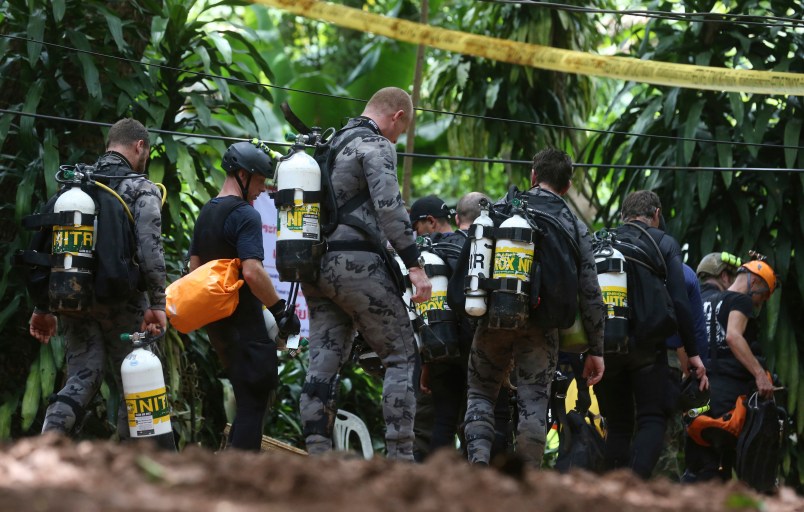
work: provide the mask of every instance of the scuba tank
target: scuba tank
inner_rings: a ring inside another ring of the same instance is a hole
[[[400,269],[406,285],[402,298],[414,331],[414,336],[416,344],[417,350],[422,351],[422,345],[419,333],[419,325],[421,321],[416,312],[416,308],[412,300],[413,292],[408,270],[402,259],[398,255],[394,254],[394,258]]]
[[[280,159],[276,173],[276,191],[273,195],[277,213],[276,266],[280,281],[286,282],[293,281],[314,282],[318,278],[320,257],[323,252],[323,245],[321,241],[321,170],[316,160],[304,151],[304,142],[309,136],[300,135],[286,156]]]
[[[628,306],[627,288],[627,276],[624,257],[622,253],[613,247],[610,233],[604,232],[595,235],[594,253],[602,296],[607,309],[604,332],[604,353],[627,353],[630,310]]]
[[[497,238],[494,250],[494,266],[490,284],[491,292],[489,308],[489,328],[504,329],[519,329],[526,325],[529,313],[531,271],[534,257],[533,231],[525,217],[519,199],[512,199],[513,208],[511,217],[505,220],[496,231]]]
[[[443,259],[434,252],[430,238],[426,237],[418,237],[417,241],[424,261],[424,270],[431,283],[431,297],[428,301],[414,305],[422,320],[419,326],[422,360],[426,362],[449,360],[460,357],[456,314],[450,310],[446,300],[447,296],[448,278],[450,271]]]
[[[481,285],[481,280],[488,279],[491,275],[494,244],[493,236],[494,224],[488,213],[489,202],[483,198],[480,203],[481,209],[480,215],[470,227],[467,243],[471,244],[470,249],[468,273],[465,280],[465,313],[474,317],[480,317],[485,315],[488,309],[487,298],[488,293]]]
[[[129,431],[132,439],[153,439],[160,448],[176,451],[170,416],[171,411],[160,360],[152,351],[151,346],[162,334],[155,336],[145,333],[133,333],[131,334],[121,334],[120,339],[124,342],[132,342],[135,348],[124,360],[121,366],[123,390],[128,416]]]
[[[81,187],[86,175],[77,169],[71,170],[62,169],[62,175],[66,180],[66,190],[59,196],[54,205],[53,214],[67,214],[70,220],[53,226],[52,253],[56,262],[52,267],[48,288],[48,296],[51,310],[56,312],[85,311],[92,306],[94,294],[94,277],[91,268],[94,258],[93,253],[95,246],[95,232],[97,225],[95,202]],[[74,258],[82,261],[81,265],[74,265]],[[88,225],[83,219],[92,218],[92,223]]]

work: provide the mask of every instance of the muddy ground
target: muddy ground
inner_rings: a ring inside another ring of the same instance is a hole
[[[774,496],[759,496],[737,482],[683,486],[662,479],[644,483],[626,471],[600,476],[581,472],[564,475],[551,471],[525,471],[515,478],[495,469],[471,467],[452,452],[437,453],[422,465],[395,463],[381,458],[365,461],[346,454],[316,459],[275,450],[258,454],[229,451],[218,453],[192,447],[180,453],[165,453],[143,444],[116,444],[108,442],[74,442],[61,438],[36,436],[3,446],[0,452],[0,511],[214,511],[225,512],[256,511],[356,511],[369,510],[417,512],[480,511],[484,512],[534,510],[541,512],[718,511],[756,510],[766,512],[804,512],[804,500],[786,487]]]

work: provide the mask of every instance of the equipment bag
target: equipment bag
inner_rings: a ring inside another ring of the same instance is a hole
[[[576,226],[572,233],[558,218],[562,211],[570,209],[563,200],[557,197],[527,206],[527,212],[529,219],[542,229],[545,234],[536,248],[536,259],[539,263],[533,265],[534,273],[539,272],[537,281],[537,275],[532,276],[531,282],[539,282],[538,286],[531,285],[531,306],[535,309],[533,317],[537,325],[543,328],[555,328],[564,329],[569,328],[574,324],[578,308],[579,275],[581,258],[579,244],[580,235]],[[525,198],[533,197],[526,193]]]
[[[199,267],[192,272],[169,285],[166,290],[166,313],[172,325],[181,333],[188,333],[216,321],[232,315],[239,304],[239,289],[244,285],[244,280],[240,278],[241,261],[237,258],[212,260]]]
[[[736,453],[736,463],[735,467],[738,478],[746,483],[759,492],[769,493],[776,487],[779,469],[782,461],[786,436],[787,414],[785,410],[776,404],[774,399],[766,400],[759,399],[756,392],[747,401],[745,424],[737,440]]]
[[[666,287],[666,265],[657,241],[649,232],[637,224],[629,222],[617,229],[612,245],[624,255],[626,262],[628,304],[631,309],[630,326],[638,341],[651,345],[658,340],[664,340],[678,331],[673,302]],[[634,235],[621,228],[628,225],[640,231],[645,236]]]
[[[555,468],[563,474],[573,469],[581,469],[601,473],[604,468],[604,455],[605,441],[595,425],[595,416],[589,409],[592,403],[589,388],[583,380],[578,378],[582,375],[583,367],[580,358],[575,357],[570,360],[574,377],[577,387],[577,398],[575,408],[567,413],[565,400],[570,381],[565,377],[561,380],[555,379],[553,384],[558,384],[552,404],[553,413],[560,424],[559,440],[559,448]]]

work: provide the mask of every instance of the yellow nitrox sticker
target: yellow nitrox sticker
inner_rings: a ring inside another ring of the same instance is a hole
[[[528,280],[530,276],[533,260],[533,249],[528,250],[516,247],[503,247],[499,246],[495,248],[493,278],[514,278],[522,280]]]
[[[601,287],[603,301],[607,306],[607,311],[608,317],[615,317],[613,307],[628,307],[627,294],[626,287],[610,286],[608,287]]]
[[[303,17],[322,20],[342,27],[383,36],[397,40],[508,63],[560,72],[603,77],[667,86],[719,91],[804,96],[804,73],[794,73],[721,68],[643,60],[626,57],[598,55],[472,34],[374,14],[358,9],[316,0],[253,0],[254,2],[281,9]]]
[[[55,226],[52,235],[52,249],[53,253],[92,253],[94,231],[92,226]]]
[[[157,424],[170,422],[170,408],[165,386],[153,390],[137,393],[126,394],[125,398],[127,409],[129,427],[138,427],[142,430],[152,430]]]
[[[434,310],[450,310],[446,302],[446,291],[435,291],[431,293],[431,298],[427,301],[420,303],[414,303],[418,314],[422,315],[425,311]]]

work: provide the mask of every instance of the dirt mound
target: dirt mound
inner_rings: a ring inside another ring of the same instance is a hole
[[[760,510],[770,512],[804,511],[804,501],[787,488],[774,497],[761,497],[738,483],[682,486],[661,480],[644,483],[628,472],[616,472],[603,477],[581,472],[568,475],[525,469],[518,479],[493,469],[472,467],[452,452],[438,453],[423,465],[396,463],[379,458],[368,461],[340,456],[313,459],[279,451],[256,454],[229,451],[217,454],[198,448],[189,448],[180,454],[160,452],[149,445],[96,442],[74,443],[61,437],[28,438],[4,447],[0,456],[0,510],[163,511],[256,511],[371,510],[421,512],[538,510],[542,512],[595,512]]]

